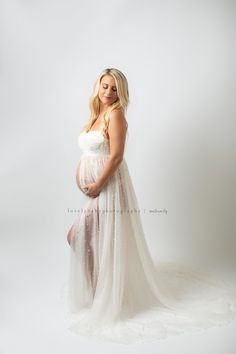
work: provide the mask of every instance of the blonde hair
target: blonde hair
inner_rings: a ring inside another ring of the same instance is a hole
[[[86,132],[89,131],[93,124],[99,116],[100,106],[100,100],[98,96],[101,81],[104,75],[111,75],[114,79],[116,84],[117,90],[117,94],[118,98],[113,104],[109,106],[103,115],[104,124],[103,129],[103,133],[106,137],[107,135],[109,120],[109,116],[112,111],[117,108],[122,108],[125,115],[129,102],[129,95],[128,84],[127,80],[125,76],[122,72],[117,69],[113,68],[108,68],[103,70],[95,82],[93,89],[93,92],[90,98],[89,103],[90,113],[91,111],[90,117],[87,123],[83,128]],[[126,120],[126,124],[128,128],[128,124]]]

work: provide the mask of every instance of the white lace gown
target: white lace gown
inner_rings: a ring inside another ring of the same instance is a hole
[[[139,207],[125,157],[98,197],[92,198],[81,192],[81,203],[83,207],[73,223],[73,235],[70,250],[69,272],[64,294],[67,306],[66,317],[68,321],[68,328],[75,333],[90,336],[100,340],[108,340],[127,344],[161,339],[187,331],[202,329],[231,322],[236,316],[236,299],[234,290],[224,283],[179,265],[173,264],[154,263],[147,245],[139,213]],[[81,132],[78,138],[79,147],[83,150],[78,166],[79,175],[77,181],[81,189],[87,184],[95,182],[101,173],[109,155],[109,142],[100,131]]]

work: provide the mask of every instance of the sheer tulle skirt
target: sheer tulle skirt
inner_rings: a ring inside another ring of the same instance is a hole
[[[83,207],[73,224],[73,235],[71,243],[68,280],[65,286],[63,296],[66,301],[68,326],[73,332],[85,335],[94,336],[98,339],[106,339],[122,343],[128,343],[157,340],[172,334],[179,334],[186,331],[201,329],[230,322],[235,316],[236,312],[235,287],[229,285],[181,265],[160,263],[155,265],[146,242],[139,213],[139,207],[126,162],[124,159],[97,198],[91,198],[83,194],[82,201]],[[82,155],[79,163],[77,181],[82,191],[85,184],[95,182],[108,158],[108,154],[92,155]]]

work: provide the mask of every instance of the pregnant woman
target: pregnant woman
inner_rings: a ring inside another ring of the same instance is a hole
[[[139,206],[124,155],[128,126],[125,115],[129,101],[129,95],[127,79],[121,71],[111,68],[103,71],[96,80],[90,102],[91,117],[77,139],[82,152],[76,172],[76,180],[81,193],[83,208],[68,232],[67,239],[70,246],[70,263],[67,290],[67,301],[69,312],[70,329],[77,334],[93,335],[98,338],[127,343],[164,338],[170,334],[179,334],[187,330],[204,328],[230,320],[234,317],[235,313],[232,308],[233,300],[229,289],[221,283],[206,277],[197,272],[174,266],[155,265],[146,242],[139,212]]]

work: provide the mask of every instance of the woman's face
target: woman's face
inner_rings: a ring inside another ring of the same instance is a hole
[[[110,75],[105,75],[101,80],[100,84],[99,91],[98,95],[100,100],[104,106],[108,106],[112,104],[116,101],[118,97],[117,93],[117,89],[114,78]]]

